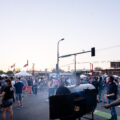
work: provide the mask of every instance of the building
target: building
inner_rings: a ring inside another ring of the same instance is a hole
[[[100,72],[103,74],[107,73],[105,74],[109,75],[116,75],[120,76],[120,69],[105,69]]]

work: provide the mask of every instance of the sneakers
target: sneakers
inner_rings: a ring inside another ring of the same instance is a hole
[[[21,106],[17,106],[17,108],[18,110],[24,107],[22,106],[24,105],[19,105]]]
[[[23,105],[19,106],[22,108],[23,108]]]

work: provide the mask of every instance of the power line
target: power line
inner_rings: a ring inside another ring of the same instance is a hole
[[[120,45],[115,45],[113,46],[107,47],[105,48],[97,49],[97,51],[102,51],[111,49],[115,48],[119,48],[120,46]]]
[[[108,61],[103,60],[101,61],[95,61],[87,62],[89,61],[83,62],[77,62],[77,64],[88,64],[93,63],[94,64],[105,63],[109,63],[113,61],[116,62],[120,61],[120,60],[106,60]],[[75,64],[73,63],[69,63],[71,64],[66,64],[61,66],[61,67],[65,67]]]

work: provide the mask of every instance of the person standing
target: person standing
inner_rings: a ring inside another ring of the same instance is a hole
[[[109,84],[106,97],[108,100],[108,104],[110,104],[116,100],[117,98],[117,86],[114,82],[114,78],[112,75],[109,79],[108,84],[109,82]],[[111,114],[111,119],[109,120],[117,120],[117,115],[115,107],[114,106],[110,108]]]
[[[2,120],[6,120],[6,114],[7,110],[8,110],[10,114],[9,113],[10,117],[10,120],[13,120],[13,110],[12,106],[14,98],[14,90],[12,86],[11,82],[8,78],[5,82],[5,88],[2,93],[1,95],[0,93],[0,97],[2,97],[2,103],[1,107],[3,108],[2,113]]]
[[[32,78],[29,78],[28,83],[28,94],[32,94],[32,89],[33,83]]]
[[[105,82],[102,77],[100,77],[99,84],[99,102],[102,102],[106,103],[105,99],[104,95],[105,97]],[[102,100],[103,97],[103,101]]]
[[[16,108],[20,109],[20,107],[23,107],[22,100],[22,92],[24,85],[20,80],[20,79],[17,78],[15,85],[14,84],[16,95],[16,99],[18,103],[18,107]]]
[[[49,97],[53,95],[54,95],[54,89],[53,80],[49,80],[48,83],[48,95]]]
[[[23,77],[21,77],[20,81],[22,82],[24,86],[23,89],[24,95],[26,93],[27,85],[27,80]]]
[[[38,84],[37,80],[34,80],[33,83],[33,94],[36,95],[37,95],[38,89]]]
[[[7,79],[3,78],[2,77],[1,84],[1,92],[3,92],[5,87],[5,80]]]
[[[118,97],[120,97],[120,78],[118,78],[118,86],[117,84],[118,88]]]
[[[94,77],[94,79],[92,83],[92,86],[93,84],[96,89],[97,98],[97,102],[99,102],[98,92],[99,90],[99,86],[98,77]]]

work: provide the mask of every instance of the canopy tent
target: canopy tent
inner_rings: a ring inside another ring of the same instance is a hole
[[[104,77],[108,77],[108,75],[106,73],[102,76]]]
[[[87,77],[87,76],[83,74],[79,76],[81,77],[79,78],[83,78],[82,79]]]
[[[16,77],[27,76],[32,76],[32,74],[30,74],[25,71],[21,71],[21,72],[15,74]]]
[[[2,77],[7,77],[9,76],[5,74],[1,74],[3,75],[0,75]]]
[[[114,78],[119,78],[119,76],[117,75],[113,75]]]

